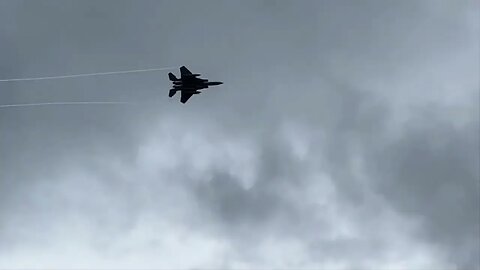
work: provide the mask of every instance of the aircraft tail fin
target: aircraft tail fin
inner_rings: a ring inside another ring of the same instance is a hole
[[[173,97],[176,93],[177,91],[174,89],[170,89],[169,93],[169,97]]]
[[[172,73],[170,72],[168,75],[170,80],[172,81],[176,81],[177,80],[176,76]]]

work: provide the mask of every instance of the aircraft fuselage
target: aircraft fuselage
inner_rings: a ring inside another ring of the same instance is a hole
[[[178,90],[182,93],[181,102],[184,103],[193,95],[202,93],[198,90],[209,88],[209,86],[214,86],[223,84],[223,82],[215,81],[211,82],[207,79],[198,78],[202,74],[194,74],[189,71],[184,65],[180,69],[181,73],[181,77],[177,78],[173,73],[169,73],[169,78],[172,82],[173,86],[169,93],[169,97],[173,97]]]

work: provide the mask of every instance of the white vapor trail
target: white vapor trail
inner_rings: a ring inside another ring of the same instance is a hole
[[[166,67],[162,68],[143,69],[131,70],[118,71],[106,72],[93,73],[79,74],[64,75],[58,76],[40,77],[20,78],[4,79],[0,79],[0,82],[5,82],[24,81],[45,80],[57,79],[70,78],[82,77],[97,76],[107,75],[120,74],[134,73],[147,72],[159,71],[166,70],[170,70],[176,68],[174,67]]]
[[[123,105],[130,104],[130,102],[126,102],[106,101],[93,101],[89,102],[58,102],[38,103],[30,103],[16,104],[12,104],[0,105],[0,108],[22,107],[39,106],[63,105]]]

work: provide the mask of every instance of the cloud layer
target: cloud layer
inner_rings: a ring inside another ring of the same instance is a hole
[[[148,1],[40,1],[4,1],[0,3],[0,77],[43,76],[176,65],[186,65],[211,79],[225,80],[225,85],[192,98],[185,106],[165,96],[169,86],[163,73],[0,85],[0,96],[3,103],[113,99],[140,102],[143,106],[119,107],[57,107],[0,110],[0,268],[130,268],[337,269],[478,269],[480,252],[479,93],[479,4],[468,0],[455,2],[443,1],[362,2],[348,1],[305,1],[294,3],[279,1],[226,2]]]

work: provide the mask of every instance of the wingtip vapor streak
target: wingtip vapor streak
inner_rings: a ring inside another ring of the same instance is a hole
[[[177,78],[171,71],[168,75],[170,80],[173,84],[173,88],[169,92],[169,97],[173,97],[179,90],[181,92],[180,103],[186,103],[191,96],[202,93],[198,90],[209,88],[210,86],[214,86],[223,84],[223,82],[215,81],[208,81],[210,80],[200,78],[200,74],[196,74],[191,72],[183,65],[180,69],[181,78]]]

